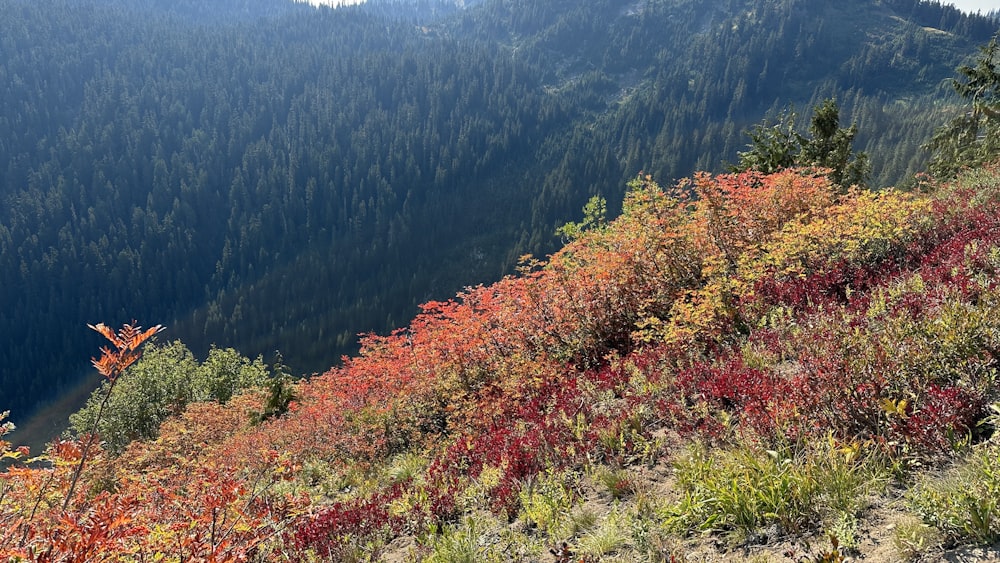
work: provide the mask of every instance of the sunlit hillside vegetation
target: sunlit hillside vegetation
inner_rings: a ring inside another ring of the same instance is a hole
[[[82,438],[58,440],[29,467],[13,467],[0,477],[0,554],[12,561],[395,561],[618,560],[683,561],[708,552],[782,560],[837,561],[846,554],[886,550],[909,557],[929,556],[961,544],[988,544],[1000,538],[996,375],[1000,340],[1000,168],[968,169],[952,183],[922,182],[911,191],[837,191],[820,169],[793,169],[773,174],[699,175],[665,188],[644,175],[630,183],[620,217],[607,222],[594,210],[565,246],[546,260],[524,259],[519,273],[487,286],[470,288],[448,301],[427,303],[409,325],[386,336],[366,336],[358,355],[310,381],[238,389],[233,396],[194,399],[165,419],[157,433],[113,453]],[[95,365],[113,373],[122,341],[114,341]],[[146,357],[118,376],[123,381],[153,367]],[[894,523],[877,544],[870,536],[889,517]],[[4,455],[25,460],[29,454],[14,449]],[[926,469],[954,467],[951,477]]]
[[[37,452],[21,445],[6,412],[0,414],[0,562],[156,562],[773,561],[814,562],[976,559],[1000,543],[1000,161],[1000,35],[980,48],[974,64],[958,55],[967,38],[996,32],[993,20],[963,16],[934,2],[889,0],[831,5],[840,19],[892,21],[878,42],[857,26],[817,27],[802,2],[687,0],[633,4],[548,2],[414,3],[397,20],[386,17],[391,1],[339,12],[251,0],[227,0],[241,14],[214,36],[185,18],[226,18],[218,8],[148,0],[54,19],[23,0],[0,0],[17,18],[0,19],[0,46],[13,46],[0,121],[3,192],[0,204],[0,335],[17,334],[0,348],[0,401],[26,402],[66,374],[23,380],[20,369],[88,348],[96,391],[69,420],[70,430]],[[752,127],[728,174],[701,171],[676,182],[674,172],[729,151],[734,125],[764,109],[770,71],[768,57],[729,62],[719,79],[712,67],[736,53],[784,54],[834,65],[854,86],[816,86],[817,68],[792,65],[774,88],[790,100],[837,94],[813,106],[807,128],[789,108]],[[357,352],[312,378],[297,379],[281,357],[246,357],[233,348],[183,344],[177,336],[224,334],[251,344],[251,355],[277,338],[314,360],[345,344],[343,312],[402,315],[388,295],[422,305],[402,329],[362,335]],[[149,324],[179,319],[177,333],[132,322],[88,325],[105,341],[98,350],[74,328],[82,315],[126,315],[125,303]],[[841,109],[855,117],[880,108],[884,150],[871,151],[860,123],[842,126]],[[941,103],[931,90],[944,60],[965,60],[951,84],[960,101]],[[495,272],[494,283],[471,286],[442,301],[425,296],[471,272]],[[75,41],[22,48],[37,37],[28,29],[57,21]],[[575,31],[604,29],[606,16],[612,35],[568,50]],[[159,11],[142,31],[118,16],[134,9]],[[583,204],[583,217],[555,229],[552,220],[569,204]],[[899,190],[872,179],[892,168],[907,173]],[[516,249],[543,249],[560,239],[553,253],[497,258]],[[690,42],[663,29],[700,23]],[[913,174],[918,140],[930,174]],[[878,86],[863,77],[872,68],[890,69]],[[655,71],[626,70],[628,60],[654,64]],[[93,55],[111,67],[72,64]],[[760,34],[780,23],[799,32]],[[280,29],[282,42],[254,41]],[[901,122],[898,111],[927,109]]]
[[[553,232],[597,194],[617,216],[627,183],[643,172],[668,185],[701,169],[721,173],[746,145],[744,130],[791,107],[803,128],[819,101],[836,98],[844,125],[856,124],[855,148],[871,155],[870,186],[907,185],[931,156],[919,146],[961,109],[946,81],[996,32],[998,22],[926,0],[502,0],[376,0],[332,10],[284,0],[0,0],[0,309],[0,400],[23,429],[36,409],[74,389],[85,377],[93,342],[79,336],[80,326],[101,321],[117,326],[138,317],[164,324],[202,360],[214,344],[271,362],[277,349],[294,375],[324,371],[356,350],[358,332],[389,332],[414,316],[423,301],[446,299],[465,286],[493,282],[515,271],[518,255],[554,253],[561,241]]]

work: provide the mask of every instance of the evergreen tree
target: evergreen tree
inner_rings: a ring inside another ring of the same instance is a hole
[[[835,100],[829,99],[815,107],[809,131],[811,137],[803,143],[798,164],[802,166],[813,166],[831,169],[830,179],[836,184],[845,188],[854,185],[865,187],[871,166],[868,155],[862,152],[854,153],[851,146],[857,134],[857,126],[853,124],[847,128],[841,128],[839,122],[839,108]]]
[[[830,177],[834,183],[845,188],[855,185],[865,187],[871,166],[868,155],[862,152],[854,153],[852,146],[858,128],[853,124],[847,128],[840,127],[839,107],[835,100],[828,99],[814,107],[808,136],[798,133],[795,126],[796,114],[790,109],[782,114],[773,126],[766,121],[756,125],[747,134],[750,138],[749,150],[739,153],[739,163],[729,168],[734,171],[754,170],[769,173],[796,166],[807,166],[827,168],[831,170]]]
[[[795,126],[796,114],[791,110],[787,110],[781,114],[773,125],[766,119],[762,122],[755,125],[745,134],[750,137],[749,150],[739,153],[739,163],[729,168],[737,172],[748,170],[755,170],[765,173],[772,173],[795,166],[799,159],[804,139],[802,135],[797,132]]]
[[[952,80],[955,90],[968,104],[966,110],[937,131],[927,147],[933,154],[929,170],[937,176],[944,178],[953,176],[963,167],[979,165],[1000,157],[1000,46],[997,34],[987,45],[980,47],[980,53],[974,66],[964,65],[957,69],[960,77]]]

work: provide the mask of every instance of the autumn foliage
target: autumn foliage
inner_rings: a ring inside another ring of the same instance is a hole
[[[97,448],[72,503],[66,501],[85,443],[57,440],[32,465],[12,467],[0,477],[0,554],[14,561],[296,561],[374,558],[394,538],[435,530],[475,508],[514,518],[520,509],[520,489],[542,471],[598,463],[626,466],[646,456],[665,432],[723,443],[736,439],[786,447],[818,440],[862,445],[900,462],[941,460],[979,438],[986,407],[997,399],[996,372],[1000,343],[1000,171],[981,171],[953,184],[913,193],[852,191],[838,194],[822,170],[790,170],[774,174],[698,175],[666,191],[647,177],[632,182],[619,219],[593,226],[544,262],[526,257],[518,274],[491,285],[469,288],[449,301],[426,303],[411,324],[388,335],[364,335],[360,354],[322,375],[297,384],[289,411],[279,418],[254,423],[267,392],[241,394],[228,405],[197,404],[165,422],[156,440],[133,443],[117,458]],[[126,377],[140,342],[156,331],[97,328],[112,344],[94,364],[105,377]],[[4,444],[5,457],[24,457]],[[401,470],[412,459],[422,460],[415,469]]]

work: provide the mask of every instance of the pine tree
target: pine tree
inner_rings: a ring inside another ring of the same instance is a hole
[[[929,166],[931,173],[941,178],[953,177],[963,167],[980,165],[1000,157],[1000,46],[997,34],[987,45],[980,47],[980,54],[974,66],[964,65],[958,68],[959,78],[953,79],[954,90],[969,104],[966,110],[937,131],[926,147],[932,151],[933,155]]]
[[[747,134],[750,138],[749,150],[739,153],[739,163],[729,168],[733,171],[757,170],[766,174],[797,166],[807,166],[831,169],[829,176],[832,182],[844,188],[854,185],[865,187],[871,169],[868,155],[862,152],[854,154],[852,144],[858,129],[854,124],[847,128],[840,127],[839,106],[835,100],[828,99],[813,108],[813,114],[807,136],[796,131],[796,113],[791,110],[784,111],[773,126],[766,121],[753,127]]]

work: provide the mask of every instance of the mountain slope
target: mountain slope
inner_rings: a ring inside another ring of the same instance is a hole
[[[625,182],[643,169],[665,183],[699,169],[719,169],[745,143],[739,131],[789,102],[806,111],[813,101],[834,94],[860,129],[859,143],[873,152],[878,184],[905,181],[923,162],[915,147],[947,116],[937,86],[995,24],[915,1],[847,3],[679,1],[623,2],[487,1],[456,11],[421,11],[419,21],[390,19],[377,5],[330,10],[272,2],[234,2],[225,6],[242,14],[229,20],[199,4],[95,2],[87,4],[3,0],[3,106],[0,112],[0,161],[4,162],[0,211],[0,286],[14,289],[0,293],[0,389],[15,418],[80,379],[90,347],[80,336],[86,322],[161,321],[202,356],[213,342],[255,355],[281,350],[295,373],[321,372],[355,347],[356,333],[400,326],[424,300],[446,298],[465,285],[499,279],[524,252],[544,254],[556,248],[555,226],[571,219],[592,194],[621,202]]]
[[[420,560],[538,560],[551,550],[552,560],[669,559],[712,548],[685,540],[698,530],[747,558],[767,544],[776,558],[831,560],[862,547],[860,525],[879,526],[889,507],[908,522],[896,545],[918,555],[958,544],[989,543],[995,539],[996,446],[989,406],[1000,398],[995,378],[1000,340],[996,272],[1000,265],[1000,170],[972,170],[951,185],[924,185],[919,193],[838,193],[826,178],[810,170],[695,177],[670,191],[643,177],[631,183],[621,217],[587,231],[543,263],[527,263],[519,275],[463,292],[455,301],[426,303],[406,329],[364,339],[361,353],[321,376],[299,383],[284,415],[259,423],[267,392],[246,392],[225,405],[197,402],[163,424],[158,439],[131,444],[119,458],[96,450],[74,495],[66,501],[81,454],[80,442],[58,441],[47,454],[53,466],[13,470],[4,476],[0,554],[38,560],[33,554],[102,558],[204,557],[224,561],[374,560],[390,553]],[[939,479],[924,468],[958,460],[965,468],[954,477]],[[820,531],[837,536],[837,543],[824,547],[808,539]],[[966,522],[969,505],[977,507],[983,526]]]

